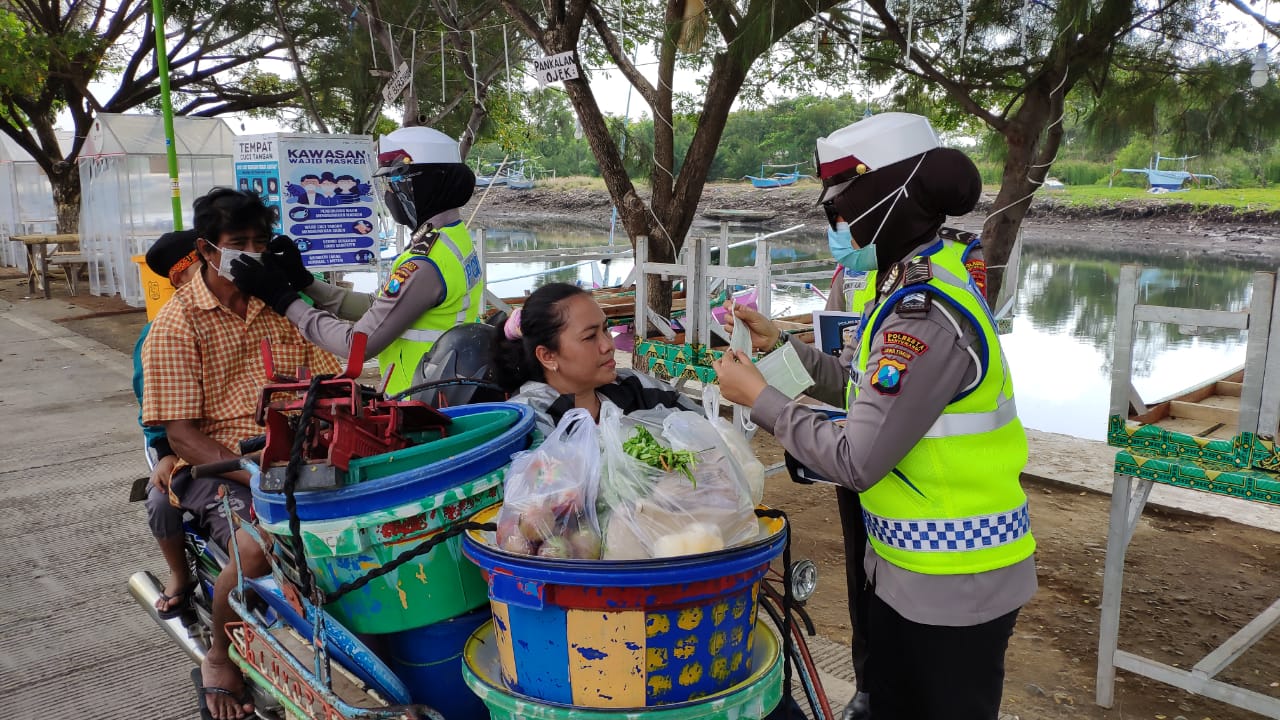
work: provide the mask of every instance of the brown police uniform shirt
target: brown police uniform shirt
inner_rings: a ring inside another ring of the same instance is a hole
[[[375,356],[403,334],[423,314],[444,301],[447,291],[442,275],[434,263],[424,258],[415,258],[404,262],[393,276],[395,284],[389,279],[379,292],[374,294],[359,293],[333,286],[317,280],[304,292],[316,302],[314,307],[299,300],[287,307],[286,316],[309,341],[344,358],[348,355],[352,334],[359,332],[367,334],[366,358]],[[461,219],[455,210],[439,214],[428,220],[437,228]]]
[[[796,458],[830,481],[863,492],[888,474],[924,436],[952,398],[978,378],[977,359],[968,349],[977,341],[977,329],[942,302],[933,302],[924,313],[906,314],[891,309],[870,342],[868,365],[843,427],[831,422],[812,408],[793,401],[774,388],[765,388],[751,412],[751,420],[775,435]],[[970,575],[926,575],[902,569],[880,558],[869,543],[864,561],[877,595],[907,619],[924,624],[955,626],[975,625],[993,620],[1025,604],[1037,590],[1033,557],[1006,568]],[[816,384],[807,394],[831,405],[842,407],[851,364],[857,358],[858,347],[848,344],[838,359],[824,354],[816,348],[792,338],[793,345]],[[886,388],[874,372],[882,361],[898,369],[896,384]]]

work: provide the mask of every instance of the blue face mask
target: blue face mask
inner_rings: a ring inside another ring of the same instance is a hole
[[[861,214],[851,222],[837,221],[835,228],[828,230],[829,247],[834,258],[847,269],[858,272],[878,270],[878,263],[875,242],[900,198],[908,195],[907,185],[919,169],[924,159],[923,153],[920,159],[904,183],[877,202]],[[891,204],[875,233],[864,247],[854,248],[850,227],[851,223],[857,223],[886,202]]]
[[[848,270],[859,271],[877,270],[877,258],[874,244],[861,248],[854,248],[849,224],[844,222],[838,222],[835,229],[828,229],[828,244],[833,257]]]

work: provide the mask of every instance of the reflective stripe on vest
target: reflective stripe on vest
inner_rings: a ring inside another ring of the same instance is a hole
[[[928,519],[900,520],[881,517],[864,509],[863,515],[868,535],[884,545],[902,550],[922,552],[961,552],[1007,545],[1017,541],[1030,534],[1030,520],[1028,506],[1024,505],[1008,512],[954,519]]]
[[[460,222],[437,230],[437,235],[426,256],[437,268],[444,284],[445,295],[440,304],[427,310],[378,355],[380,370],[387,378],[387,394],[396,394],[411,386],[422,358],[448,329],[460,324],[476,322],[483,302],[483,273],[466,227]],[[411,259],[424,257],[411,248],[396,258],[391,268],[392,272]]]
[[[404,331],[400,337],[409,341],[427,343],[434,343],[443,335],[443,331],[435,330],[420,330],[411,328]]]
[[[1017,418],[1016,404],[1012,398],[1004,398],[994,411],[974,413],[954,413],[941,415],[925,434],[925,438],[937,438],[980,434],[998,430]]]

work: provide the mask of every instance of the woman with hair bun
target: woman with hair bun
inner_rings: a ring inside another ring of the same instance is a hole
[[[662,407],[700,411],[697,404],[660,381],[628,369],[615,367],[613,338],[607,330],[605,314],[589,293],[578,287],[564,283],[551,283],[538,289],[511,315],[494,341],[493,354],[496,382],[509,392],[518,393],[510,400],[530,405],[537,413],[540,429],[548,433],[567,411],[574,408],[586,408],[598,422],[601,402],[608,399],[625,413]]]

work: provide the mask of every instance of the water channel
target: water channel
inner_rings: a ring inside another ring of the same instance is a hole
[[[1130,256],[1123,259],[1097,253],[1029,245],[1023,249],[1017,302],[1010,334],[1003,337],[1005,352],[1013,370],[1020,416],[1027,427],[1092,439],[1105,439],[1117,286],[1122,263],[1141,263],[1140,290],[1143,301],[1155,304],[1239,311],[1249,304],[1252,267],[1224,262],[1193,264],[1179,258]],[[1134,384],[1148,403],[1244,363],[1244,332],[1140,323],[1135,334]],[[607,268],[532,260],[488,265],[488,287],[499,296],[517,296],[551,281],[617,284],[632,270],[631,261],[615,261]],[[602,245],[608,233],[590,229],[567,227],[532,231],[490,227],[486,233],[486,251],[531,250]],[[808,228],[771,241],[774,262],[789,262],[827,256],[825,236]],[[823,307],[823,298],[811,288],[776,288],[771,299],[774,315],[805,313]],[[731,265],[753,264],[755,247],[741,247],[730,250]],[[375,290],[377,278],[368,274],[352,276],[358,290]],[[752,237],[748,233],[732,235],[731,241]],[[827,281],[817,281],[818,290],[826,292]]]

